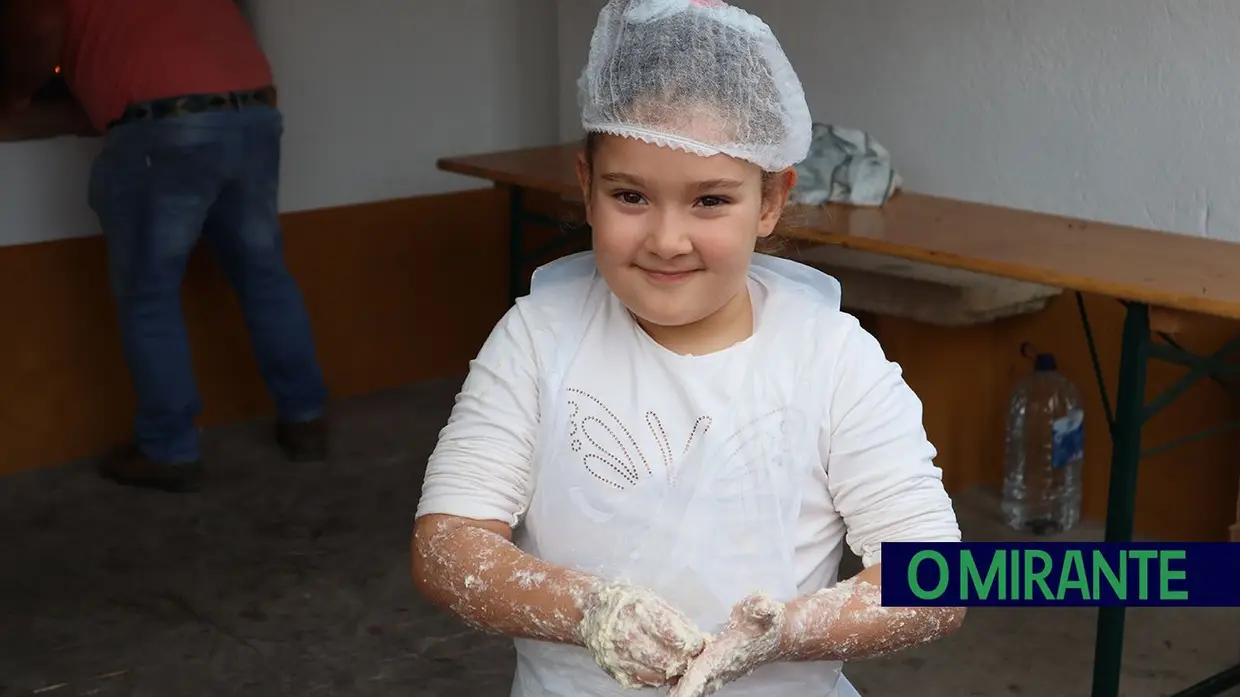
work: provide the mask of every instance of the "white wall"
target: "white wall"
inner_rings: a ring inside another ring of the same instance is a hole
[[[925,0],[737,0],[736,4],[758,12],[774,29],[804,82],[815,119],[866,129],[889,149],[910,190],[1225,239],[1240,240],[1240,3],[1230,0]],[[562,137],[576,136],[574,81],[581,68],[601,0],[559,0]]]
[[[805,82],[815,119],[865,128],[888,147],[911,190],[1240,241],[1240,90],[1235,87],[1240,57],[1240,4],[1230,0],[882,0],[737,0],[772,24]],[[278,76],[287,124],[281,209],[297,210],[476,187],[477,181],[436,172],[433,161],[443,155],[546,144],[578,134],[575,86],[601,0],[463,0],[454,3],[393,0],[252,0],[251,14]],[[85,175],[97,141],[69,139],[0,145],[0,245],[95,234],[95,224],[85,204]]]
[[[291,211],[449,191],[483,185],[480,181],[437,172],[434,160],[446,155],[549,144],[558,141],[556,15],[553,0],[460,0],[456,2],[409,2],[405,0],[249,0],[247,10],[276,73],[286,123],[281,209]],[[98,229],[85,201],[87,170],[100,141],[94,139],[62,138],[46,141],[0,144],[0,246],[96,234]]]
[[[290,211],[483,186],[479,180],[437,172],[434,161],[441,156],[556,143],[558,139],[557,86],[550,78],[557,69],[555,6],[551,0],[458,0],[454,2],[410,2],[406,0],[258,0],[253,10],[256,28],[279,80],[286,127],[282,206]]]
[[[59,138],[53,140],[10,143],[0,143],[0,246],[97,234],[97,226],[86,202],[87,168],[99,145],[95,139]]]

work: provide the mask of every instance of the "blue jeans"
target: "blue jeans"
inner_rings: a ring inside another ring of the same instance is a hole
[[[315,353],[309,318],[296,282],[284,262],[277,198],[283,122],[278,109],[262,107],[185,115],[160,120],[131,122],[109,129],[104,148],[91,167],[88,199],[102,226],[107,245],[110,283],[118,313],[125,355],[138,401],[134,437],[141,452],[155,461],[175,464],[196,461],[200,455],[195,418],[202,409],[194,378],[181,301],[181,289],[187,261],[200,236],[205,238],[239,298],[261,374],[275,402],[282,421],[299,421],[321,417],[327,393]]]

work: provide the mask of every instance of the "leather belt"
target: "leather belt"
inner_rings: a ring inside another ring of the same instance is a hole
[[[258,106],[276,107],[276,90],[272,85],[257,89],[216,93],[182,95],[171,97],[134,103],[127,106],[120,117],[108,124],[109,128],[132,122],[158,120],[188,114],[222,110],[238,110],[244,108]]]

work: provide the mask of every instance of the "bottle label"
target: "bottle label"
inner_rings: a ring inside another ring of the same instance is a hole
[[[1053,422],[1052,467],[1058,469],[1073,463],[1083,458],[1084,448],[1084,417],[1083,410],[1077,409],[1058,419]]]

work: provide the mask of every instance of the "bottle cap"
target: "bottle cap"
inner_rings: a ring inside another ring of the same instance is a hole
[[[1057,362],[1055,356],[1049,353],[1040,353],[1035,356],[1034,370],[1040,372],[1044,372],[1057,370]]]

